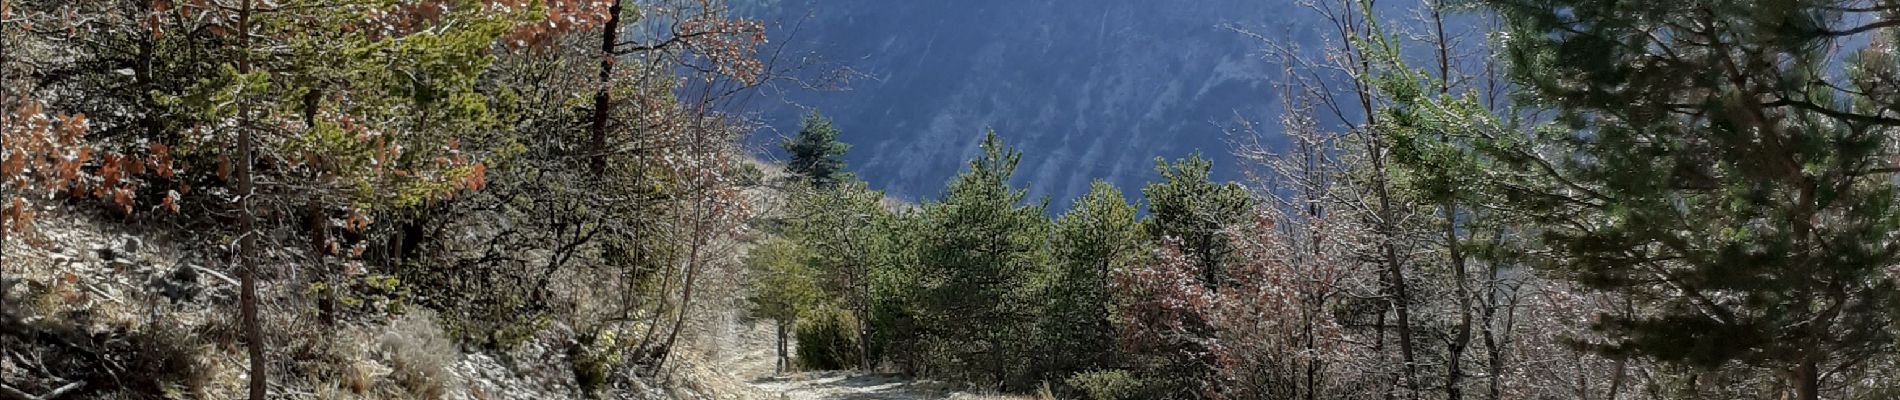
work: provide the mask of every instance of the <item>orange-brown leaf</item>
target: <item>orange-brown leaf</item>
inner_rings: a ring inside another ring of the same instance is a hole
[[[163,178],[170,179],[175,176],[175,172],[173,169],[173,161],[167,158],[157,162],[155,166],[155,174]]]
[[[485,164],[477,162],[473,165],[468,175],[468,185],[470,191],[482,191],[485,187]]]
[[[24,171],[26,162],[24,154],[16,152],[7,156],[5,160],[0,162],[0,177],[9,177],[14,176]]]
[[[169,211],[175,214],[179,212],[177,201],[179,194],[176,190],[169,191],[162,201],[162,206]]]
[[[33,224],[34,216],[33,212],[29,209],[22,207],[17,209],[13,219],[15,232],[29,232]]]
[[[120,159],[115,155],[107,154],[102,164],[96,174],[103,180],[106,187],[116,186],[120,178]]]
[[[120,207],[123,212],[130,214],[133,210],[133,199],[131,189],[120,188],[112,190],[114,204]]]

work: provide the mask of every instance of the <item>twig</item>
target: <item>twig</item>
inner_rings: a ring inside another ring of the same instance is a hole
[[[50,400],[78,390],[86,386],[84,381],[70,383],[45,394],[40,396],[33,396],[4,384],[0,384],[0,393],[12,398],[20,400]]]
[[[240,284],[238,281],[226,275],[201,266],[193,265],[191,268],[226,282],[227,284],[235,286]]]
[[[87,290],[116,304],[123,304],[123,302],[117,298],[109,294],[101,288],[88,282],[83,284]]]
[[[34,400],[36,397],[20,391],[4,384],[0,384],[0,394],[5,394],[9,399],[28,400]]]

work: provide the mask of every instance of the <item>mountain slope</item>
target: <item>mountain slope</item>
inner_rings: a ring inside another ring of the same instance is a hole
[[[1058,210],[1086,191],[1091,179],[1100,178],[1132,188],[1156,176],[1152,169],[1155,156],[1177,158],[1198,150],[1216,160],[1218,177],[1237,178],[1222,128],[1239,116],[1257,120],[1274,114],[1277,68],[1261,58],[1260,43],[1223,26],[1230,23],[1291,38],[1313,37],[1300,19],[1311,14],[1288,1],[1031,0],[1027,1],[905,2],[840,0],[823,2],[785,1],[759,7],[769,20],[783,21],[778,37],[796,52],[809,52],[867,75],[840,92],[795,91],[768,105],[766,113],[774,128],[759,135],[763,145],[796,131],[799,113],[813,106],[836,120],[845,140],[856,146],[849,157],[852,171],[895,196],[908,199],[931,198],[974,155],[985,128],[993,128],[1027,154],[1017,178],[1037,196],[1052,196]]]

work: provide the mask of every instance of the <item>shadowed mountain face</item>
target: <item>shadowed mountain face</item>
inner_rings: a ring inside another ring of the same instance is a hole
[[[1217,179],[1239,178],[1224,128],[1240,117],[1260,121],[1275,117],[1278,68],[1263,57],[1260,42],[1223,26],[1230,23],[1317,49],[1320,41],[1308,29],[1315,14],[1286,0],[976,0],[972,1],[786,0],[755,6],[754,12],[778,24],[774,39],[788,46],[785,54],[811,54],[865,74],[842,91],[794,91],[761,103],[772,129],[760,133],[756,143],[769,145],[796,132],[801,113],[812,107],[833,118],[852,148],[849,170],[896,197],[915,200],[938,197],[945,183],[974,156],[985,129],[992,128],[1025,153],[1016,181],[1032,189],[1032,196],[1049,196],[1058,211],[1086,192],[1091,179],[1107,179],[1134,197],[1142,184],[1155,178],[1155,157],[1178,158],[1199,150],[1215,162]]]

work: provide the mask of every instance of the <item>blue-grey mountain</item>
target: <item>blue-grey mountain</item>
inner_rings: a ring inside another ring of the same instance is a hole
[[[1051,196],[1056,210],[1088,191],[1090,180],[1101,177],[1123,187],[1136,187],[1155,178],[1155,157],[1179,158],[1199,150],[1216,163],[1216,178],[1238,178],[1224,128],[1240,117],[1258,120],[1274,114],[1278,68],[1262,57],[1262,43],[1225,27],[1230,23],[1285,38],[1312,37],[1298,21],[1315,15],[1287,1],[1233,0],[1179,1],[1137,0],[976,0],[972,1],[786,0],[755,6],[753,11],[778,24],[775,38],[787,46],[786,54],[813,55],[864,74],[840,91],[791,90],[781,99],[765,102],[770,128],[755,143],[773,143],[794,131],[807,108],[816,108],[834,119],[844,141],[854,146],[848,157],[851,171],[892,195],[909,199],[933,198],[976,152],[986,129],[992,128],[1026,153],[1016,180],[1032,189],[1032,196]]]

